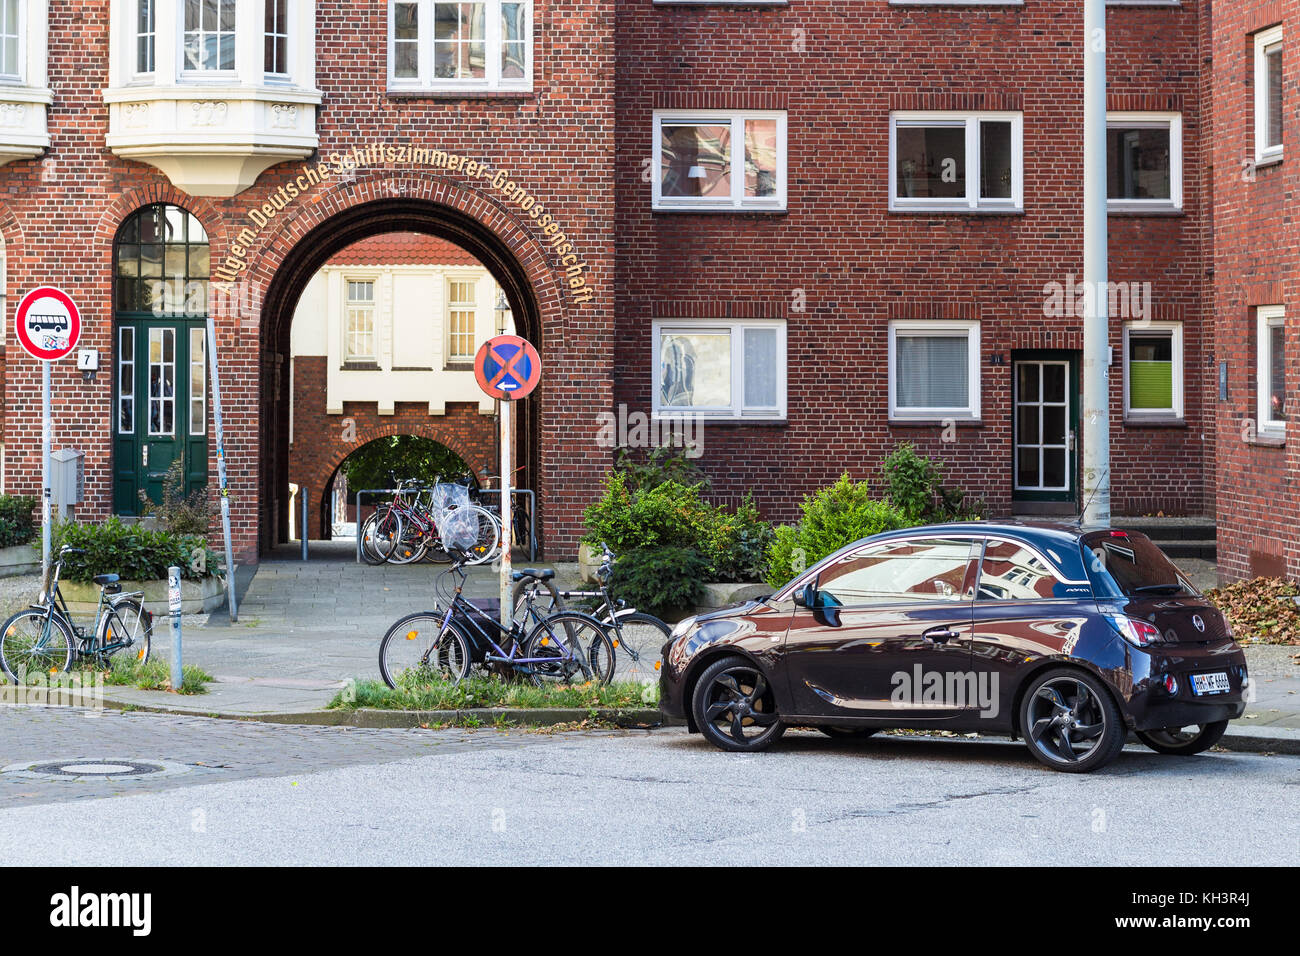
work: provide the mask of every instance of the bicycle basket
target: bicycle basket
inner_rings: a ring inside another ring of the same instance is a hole
[[[449,551],[463,552],[471,550],[478,542],[480,530],[478,513],[467,508],[459,508],[452,510],[444,510],[438,514],[437,525],[443,548]]]

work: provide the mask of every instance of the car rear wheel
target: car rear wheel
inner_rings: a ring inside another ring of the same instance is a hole
[[[1040,762],[1055,770],[1076,773],[1090,772],[1110,763],[1122,749],[1127,734],[1119,710],[1108,692],[1098,679],[1080,670],[1062,668],[1047,671],[1032,682],[1021,703],[1020,724],[1031,752]]]
[[[865,739],[875,734],[879,728],[862,727],[829,726],[821,725],[815,728],[825,735],[834,739]]]
[[[727,657],[715,662],[706,669],[697,682],[692,697],[692,710],[696,725],[709,742],[725,751],[752,752],[768,747],[783,735],[785,728],[777,715],[774,694],[768,681],[756,665],[743,657]]]
[[[1137,731],[1136,735],[1142,743],[1154,751],[1164,754],[1187,756],[1196,754],[1210,748],[1220,740],[1228,725],[1228,721],[1224,720],[1200,725],[1190,725],[1142,731]]]

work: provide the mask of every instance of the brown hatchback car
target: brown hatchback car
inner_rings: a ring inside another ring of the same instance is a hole
[[[998,732],[1023,737],[1036,759],[1056,770],[1087,773],[1115,759],[1132,730],[1145,745],[1165,754],[1195,754],[1213,745],[1243,709],[1249,680],[1245,658],[1223,617],[1148,538],[1136,532],[1060,525],[974,522],[912,528],[863,539],[827,557],[769,597],[681,621],[662,651],[661,707],[722,749],[753,752],[773,744],[788,726],[813,726],[832,736],[867,736],[884,727]]]

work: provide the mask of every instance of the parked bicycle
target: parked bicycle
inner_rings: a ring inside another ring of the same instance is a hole
[[[64,545],[55,561],[36,604],[11,616],[0,628],[0,667],[10,681],[18,684],[23,676],[36,673],[53,674],[68,671],[76,660],[89,660],[99,667],[108,668],[118,658],[145,663],[150,655],[153,615],[142,605],[143,592],[122,593],[118,574],[100,574],[91,579],[101,590],[93,621],[87,627],[76,623],[60,590],[59,582],[65,558],[71,555],[84,554],[83,550]]]
[[[551,582],[553,571],[543,577],[534,575],[520,579],[512,593],[512,602],[517,610],[525,599],[534,602],[545,611],[564,610],[568,601],[587,601],[594,605],[593,615],[610,629],[616,651],[622,659],[618,666],[620,678],[645,682],[658,680],[661,663],[661,649],[671,636],[671,626],[657,617],[627,606],[624,601],[615,599],[610,590],[613,568],[617,558],[608,545],[602,542],[602,562],[596,573],[597,590],[557,590]]]
[[[471,503],[468,488],[457,483],[437,481],[431,489],[415,490],[410,488],[414,481],[393,478],[397,490],[392,501],[380,505],[362,526],[362,557],[370,564],[392,563],[409,564],[424,560],[445,564],[452,560],[441,539],[436,514],[462,508],[475,522],[475,540],[467,552],[468,564],[479,564],[491,560],[499,550],[501,536],[499,519],[486,509]]]
[[[405,616],[390,627],[380,644],[379,664],[382,677],[389,688],[413,680],[420,684],[438,680],[458,682],[468,676],[475,665],[504,676],[517,676],[538,685],[583,681],[610,682],[615,669],[614,646],[606,627],[592,616],[568,610],[544,615],[531,596],[526,597],[507,629],[494,616],[465,597],[463,591],[467,576],[463,554],[438,579],[440,601],[436,609]],[[518,582],[537,573],[531,569],[512,575]],[[456,582],[449,595],[444,591],[454,576]]]

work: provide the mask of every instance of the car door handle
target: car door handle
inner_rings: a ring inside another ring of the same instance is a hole
[[[960,637],[959,632],[953,630],[946,626],[941,625],[929,629],[923,632],[922,638],[928,641],[941,644]]]

